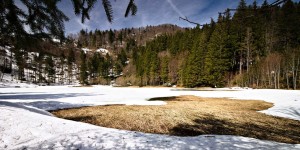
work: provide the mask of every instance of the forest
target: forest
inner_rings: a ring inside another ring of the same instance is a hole
[[[228,9],[220,13],[217,19],[202,25],[198,24],[195,28],[182,28],[175,25],[146,26],[147,27],[100,31],[101,30],[89,31],[83,29],[77,34],[70,34],[64,42],[54,42],[45,40],[36,48],[26,49],[26,52],[36,52],[28,64],[28,54],[23,51],[11,49],[14,54],[18,70],[18,79],[38,83],[43,82],[69,84],[77,79],[83,84],[111,84],[111,80],[119,86],[135,85],[140,86],[164,86],[197,87],[213,87],[236,86],[256,88],[299,89],[300,79],[300,3],[288,0],[281,5],[272,6],[265,0],[260,7],[257,3],[247,4],[244,0],[240,0],[238,7],[234,9]],[[1,52],[1,72],[9,73],[13,72],[12,63],[7,62],[8,58]],[[24,69],[30,70],[33,77],[25,77]],[[95,52],[101,48],[110,51],[103,54]],[[91,50],[86,53],[83,49]]]
[[[180,85],[186,87],[194,87],[209,86],[214,87],[233,86],[250,87],[255,88],[296,89],[299,83],[300,55],[300,3],[293,2],[288,0],[281,6],[270,7],[266,0],[260,7],[255,1],[252,5],[247,5],[244,0],[241,0],[238,7],[232,16],[229,9],[219,15],[217,21],[211,20],[210,24],[202,25],[192,29],[187,29],[184,31],[180,31],[173,35],[163,35],[150,42],[145,46],[140,46],[131,52],[126,52],[132,54],[133,63],[136,68],[136,76],[140,85],[163,85],[167,83],[174,85]]]

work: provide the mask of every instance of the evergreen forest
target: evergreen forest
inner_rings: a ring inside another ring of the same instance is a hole
[[[211,20],[210,24],[202,25],[192,29],[187,29],[180,31],[173,35],[162,35],[147,43],[146,46],[140,46],[126,53],[131,53],[132,59],[136,69],[135,75],[139,81],[135,84],[144,85],[163,85],[167,83],[189,87],[194,87],[209,86],[213,87],[234,86],[250,87],[255,88],[296,89],[299,83],[300,55],[300,3],[296,3],[289,0],[285,2],[282,6],[270,7],[266,0],[261,6],[257,6],[256,2],[248,6],[244,0],[241,0],[237,9],[232,15],[229,10],[219,14],[218,21]]]

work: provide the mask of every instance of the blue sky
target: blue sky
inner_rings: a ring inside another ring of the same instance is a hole
[[[179,20],[179,17],[188,17],[190,20],[201,23],[205,23],[209,22],[211,17],[215,19],[218,15],[218,12],[223,12],[227,8],[236,8],[240,0],[135,0],[138,7],[138,11],[136,16],[130,16],[126,18],[124,16],[125,11],[129,0],[110,0],[113,8],[113,12],[114,19],[113,23],[109,23],[106,18],[104,10],[100,0],[91,12],[91,20],[88,20],[82,25],[80,16],[75,16],[73,10],[71,1],[67,0],[63,0],[59,6],[65,13],[70,19],[70,21],[65,23],[66,33],[75,33],[82,29],[93,30],[98,29],[103,30],[116,29],[136,27],[141,27],[149,25],[156,25],[169,23],[171,24],[175,24],[182,27],[193,27],[194,25],[182,20]],[[248,5],[249,4],[253,3],[253,0],[247,0]],[[259,6],[263,0],[257,0]],[[276,0],[269,0],[270,3]]]
[[[183,27],[193,27],[196,26],[180,19],[179,21],[179,17],[186,17],[190,20],[202,24],[210,22],[210,18],[216,19],[218,15],[218,12],[222,12],[228,8],[236,8],[240,0],[135,0],[138,8],[137,16],[130,16],[125,19],[124,14],[129,0],[110,0],[113,8],[113,13],[114,19],[113,23],[108,23],[102,4],[102,0],[98,0],[98,1],[93,9],[90,13],[91,20],[86,20],[85,24],[81,23],[81,16],[75,16],[71,0],[61,0],[59,7],[70,19],[65,25],[66,34],[74,33],[78,33],[82,29],[87,29],[88,31],[98,29],[103,30],[116,29],[136,27],[143,27],[149,25],[174,24]],[[20,5],[20,1],[17,0],[17,4],[23,9],[25,9],[24,5]],[[246,0],[247,4],[252,4],[254,0]],[[257,0],[258,5],[262,4],[263,0]],[[277,0],[268,0],[269,4]]]

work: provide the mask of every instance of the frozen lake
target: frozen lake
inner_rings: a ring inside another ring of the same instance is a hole
[[[201,91],[187,89],[167,88],[116,88],[108,86],[80,87],[56,86],[25,88],[0,88],[0,149],[21,149],[25,148],[32,149],[300,149],[300,144],[293,145],[237,136],[215,135],[204,135],[193,137],[180,137],[163,135],[149,134],[106,128],[62,119],[51,116],[46,110],[51,110],[85,106],[118,104],[135,105],[165,105],[164,101],[146,101],[154,97],[163,97],[185,95],[192,95],[204,97],[226,97],[234,99],[257,100],[263,100],[269,102],[274,103],[274,107],[262,112],[267,114],[300,120],[300,91],[276,90],[228,89],[212,89]]]

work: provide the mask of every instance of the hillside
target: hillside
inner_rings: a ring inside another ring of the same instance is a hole
[[[210,24],[199,25],[198,27],[179,32],[172,36],[161,36],[134,51],[132,55],[132,67],[128,66],[126,74],[118,81],[122,84],[129,81],[134,84],[142,86],[149,85],[153,86],[162,85],[166,86],[173,85],[177,85],[187,87],[197,87],[208,86],[212,87],[235,86],[258,88],[293,89],[298,89],[300,81],[299,75],[300,65],[300,27],[300,3],[287,0],[283,5],[277,6],[270,6],[266,1],[259,7],[256,2],[248,6],[245,1],[241,1],[238,7],[234,9],[234,13],[228,9],[224,13],[220,13],[217,20],[211,20]]]
[[[20,82],[33,83],[42,85],[65,84],[77,84],[81,78],[80,74],[82,66],[86,66],[86,71],[89,77],[89,82],[86,84],[110,84],[110,81],[122,74],[123,67],[129,63],[128,59],[129,55],[123,51],[128,51],[137,46],[142,45],[146,45],[146,42],[152,40],[161,35],[171,35],[178,31],[185,30],[175,25],[165,24],[166,25],[153,26],[116,30],[112,31],[112,30],[103,31],[97,30],[89,32],[82,30],[77,34],[70,34],[64,42],[57,39],[51,40],[53,41],[45,40],[36,45],[24,50],[19,51],[11,46],[0,46],[0,67],[1,71],[0,78],[1,82]],[[87,57],[87,61],[82,64],[82,56]],[[99,79],[98,76],[102,76]]]

